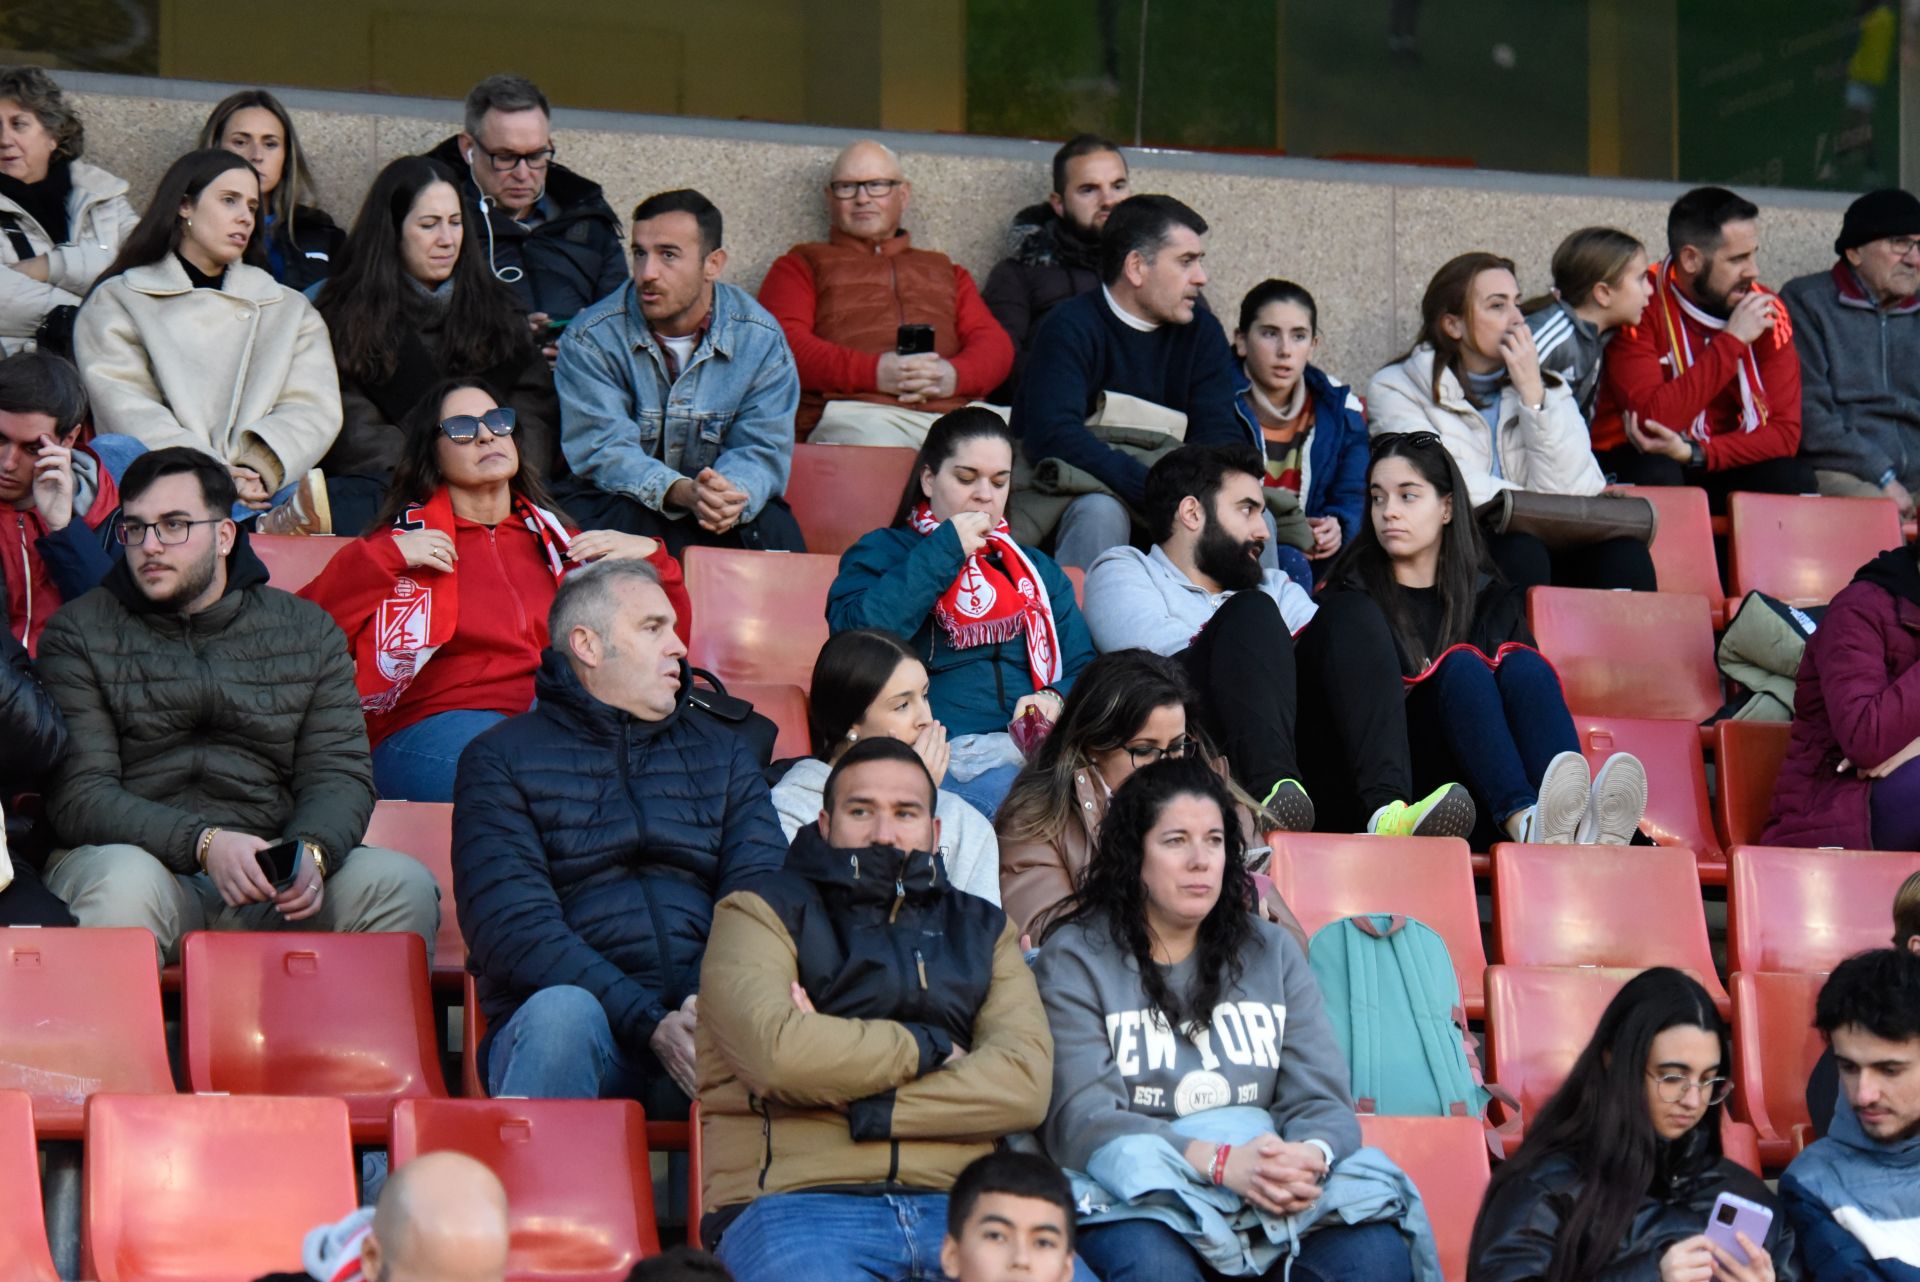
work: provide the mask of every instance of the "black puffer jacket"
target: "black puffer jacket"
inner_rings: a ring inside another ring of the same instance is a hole
[[[982,299],[1012,339],[1017,355],[1012,375],[990,398],[997,403],[1010,403],[1025,366],[1030,339],[1047,313],[1058,304],[1100,286],[1098,241],[1082,238],[1044,202],[1024,208],[1016,214],[1008,230],[1007,256],[994,266],[982,291]]]
[[[589,695],[564,656],[549,648],[536,681],[536,707],[482,734],[465,750],[458,769],[453,828],[453,876],[459,914],[486,1016],[495,1030],[535,991],[557,985],[581,986],[599,998],[622,1048],[643,1053],[656,1024],[696,989],[715,901],[784,861],[785,846],[766,785],[741,736],[689,706],[686,679],[676,711],[657,723],[640,720]]]
[[[64,753],[67,741],[66,726],[59,709],[36,676],[26,649],[10,632],[0,628],[0,794],[7,796],[40,788]]]
[[[267,231],[270,260],[276,262],[275,279],[287,288],[302,292],[328,277],[339,258],[347,235],[325,211],[316,207],[301,205],[294,210],[292,235],[288,235],[285,226],[277,222]]]
[[[492,202],[484,202],[484,225],[469,224],[469,235],[482,238],[496,276],[509,267],[520,269],[519,279],[508,282],[529,312],[541,312],[555,318],[570,318],[614,291],[629,279],[623,225],[605,199],[601,186],[556,163],[549,166],[545,193],[558,208],[554,217],[529,230]],[[482,203],[455,134],[426,154],[466,177],[462,190],[468,203],[481,209]]]
[[[1774,1210],[1774,1217],[1764,1246],[1773,1258],[1777,1282],[1797,1282],[1802,1277],[1793,1231],[1775,1195],[1757,1176],[1725,1158],[1656,1180],[1661,1190],[1643,1200],[1620,1247],[1596,1278],[1601,1282],[1659,1282],[1661,1257],[1674,1243],[1704,1232],[1717,1195],[1726,1191]],[[1558,1239],[1579,1195],[1577,1168],[1570,1157],[1555,1155],[1498,1189],[1483,1207],[1474,1233],[1477,1253],[1469,1262],[1468,1282],[1529,1282],[1546,1276]]]

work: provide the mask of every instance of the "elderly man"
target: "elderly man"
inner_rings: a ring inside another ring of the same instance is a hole
[[[319,1226],[307,1233],[302,1252],[303,1272],[270,1274],[258,1282],[503,1282],[511,1237],[506,1196],[498,1178],[477,1160],[454,1151],[426,1153],[395,1172],[385,1183],[375,1207],[358,1209],[337,1223]]]
[[[981,299],[971,276],[941,253],[915,247],[901,224],[913,194],[896,155],[879,142],[861,141],[848,146],[835,161],[825,190],[831,230],[828,242],[797,245],[772,265],[761,286],[759,301],[780,321],[798,366],[803,395],[796,430],[818,442],[919,446],[935,418],[983,396],[1002,382],[1013,366],[1013,343]]]

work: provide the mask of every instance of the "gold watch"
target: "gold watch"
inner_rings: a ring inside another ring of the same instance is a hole
[[[314,867],[323,881],[326,876],[326,864],[323,851],[317,843],[310,841],[303,841]]]

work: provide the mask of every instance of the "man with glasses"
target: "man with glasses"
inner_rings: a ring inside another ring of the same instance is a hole
[[[1098,650],[1141,648],[1179,660],[1195,685],[1212,739],[1225,755],[1234,780],[1264,807],[1263,830],[1358,830],[1393,835],[1469,835],[1476,813],[1466,789],[1452,783],[1411,804],[1412,770],[1398,657],[1385,617],[1363,593],[1336,593],[1319,602],[1283,572],[1260,566],[1266,540],[1263,456],[1251,448],[1188,445],[1161,457],[1147,473],[1143,509],[1156,545],[1147,553],[1122,545],[1097,558],[1085,579],[1085,616]]]
[[[85,926],[143,927],[153,933],[162,960],[174,960],[181,936],[200,929],[414,931],[432,949],[439,918],[438,889],[425,866],[400,853],[361,845],[375,801],[365,725],[343,636],[320,607],[268,586],[266,571],[229,515],[237,493],[226,466],[195,448],[172,447],[143,454],[126,469],[116,533],[126,550],[100,586],[62,609],[42,636],[39,671],[69,725],[70,747],[47,792],[48,813],[60,843],[46,865],[46,882]]]
[[[1801,371],[1802,459],[1813,466],[1821,494],[1893,498],[1905,520],[1915,516],[1915,492],[1920,490],[1920,199],[1903,190],[1887,189],[1864,194],[1849,206],[1834,248],[1838,257],[1831,269],[1792,279],[1781,291],[1792,318]]]
[[[464,196],[478,207],[483,220],[469,232],[484,237],[489,268],[517,292],[551,363],[558,335],[552,330],[619,287],[627,279],[620,223],[598,184],[555,162],[548,100],[534,83],[518,75],[500,74],[483,79],[466,97],[463,131],[427,153],[468,177]]]
[[[1013,342],[984,304],[969,273],[938,252],[916,247],[900,225],[913,193],[895,154],[879,142],[861,141],[848,146],[835,161],[824,189],[831,232],[826,242],[796,245],[771,266],[761,286],[759,298],[784,329],[798,366],[803,393],[796,429],[816,442],[919,447],[935,418],[986,395],[1007,377],[1014,359]]]

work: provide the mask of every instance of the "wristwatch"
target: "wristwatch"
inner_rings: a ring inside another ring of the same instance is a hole
[[[1705,469],[1707,460],[1703,444],[1696,440],[1689,440],[1689,453],[1688,467],[1695,469]]]
[[[326,862],[322,848],[315,842],[303,839],[302,844],[309,856],[314,867],[323,882],[326,876]]]

